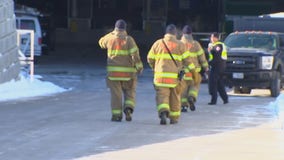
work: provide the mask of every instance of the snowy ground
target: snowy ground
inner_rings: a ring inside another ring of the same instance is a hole
[[[2,101],[6,101],[25,98],[29,98],[41,96],[47,96],[64,92],[72,90],[73,89],[66,89],[56,85],[50,82],[41,80],[42,77],[39,75],[35,75],[33,79],[31,79],[28,77],[21,75],[20,76],[20,80],[17,81],[13,80],[9,82],[0,85],[0,102]],[[268,108],[274,108],[278,119],[280,120],[280,119],[284,121],[283,116],[284,118],[284,94],[282,93],[277,97],[276,101],[270,103]]]
[[[129,159],[142,160],[148,159],[163,160],[172,159],[174,158],[179,160],[188,159],[200,160],[229,159],[249,159],[268,160],[266,159],[280,160],[284,160],[284,132],[283,128],[284,116],[284,95],[283,92],[274,102],[269,103],[269,108],[274,108],[276,115],[275,121],[268,124],[264,124],[255,128],[242,129],[216,134],[204,136],[185,138],[181,138],[176,140],[142,146],[140,147],[104,153],[78,158],[78,160],[108,160],[112,159],[121,160]],[[41,96],[48,96],[72,90],[62,88],[50,82],[40,80],[42,76],[35,76],[34,80],[27,79],[22,75],[20,80],[15,82],[15,81],[8,82],[0,85],[0,95],[1,93],[0,101],[9,101],[17,99],[23,99]]]
[[[140,147],[110,152],[78,158],[77,160],[109,160],[113,159],[120,160],[132,159],[139,160],[153,159],[158,160],[170,160],[174,159],[183,160],[243,160],[266,160],[270,159],[277,160],[284,160],[284,132],[283,128],[284,122],[284,94],[282,93],[276,100],[276,101],[269,104],[269,107],[275,108],[277,116],[274,122],[264,124],[254,128],[241,129],[227,132],[210,135],[186,138],[181,138],[176,140],[142,146]]]

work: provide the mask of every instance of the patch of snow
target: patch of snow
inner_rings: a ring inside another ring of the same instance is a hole
[[[36,74],[32,80],[31,79],[20,74],[20,79],[18,80],[12,80],[8,82],[1,84],[0,85],[0,92],[1,96],[0,97],[0,101],[7,101],[17,99],[33,97],[40,96],[45,96],[58,93],[61,93],[69,90],[70,89],[65,89],[58,86],[50,82],[40,80],[41,76],[37,75]]]

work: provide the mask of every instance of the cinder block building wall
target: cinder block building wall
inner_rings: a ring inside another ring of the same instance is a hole
[[[17,79],[19,76],[20,69],[20,65],[18,57],[17,36],[15,21],[14,10],[14,2],[10,0],[0,0],[0,84],[9,81],[13,79]]]

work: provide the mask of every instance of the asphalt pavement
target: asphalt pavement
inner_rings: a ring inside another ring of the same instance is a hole
[[[166,159],[206,159],[205,155],[213,159],[214,155],[222,160],[222,155],[227,158],[226,148],[230,148],[233,143],[225,144],[231,139],[239,139],[235,137],[230,137],[226,133],[236,133],[240,130],[254,128],[260,125],[275,122],[275,109],[267,106],[276,99],[269,96],[269,92],[261,90],[254,91],[252,95],[234,95],[228,88],[229,98],[229,104],[224,105],[219,99],[218,105],[212,106],[207,105],[210,99],[206,83],[202,84],[197,104],[197,110],[193,112],[182,113],[179,124],[160,126],[155,104],[155,93],[152,83],[152,72],[146,63],[144,73],[138,77],[137,96],[137,105],[131,122],[111,122],[110,101],[110,94],[105,83],[105,67],[106,57],[105,52],[93,47],[73,47],[66,46],[39,58],[35,67],[35,74],[43,76],[42,80],[49,81],[61,87],[71,89],[71,91],[55,95],[40,97],[35,97],[4,102],[0,102],[0,160],[60,160],[83,159],[153,159]],[[250,147],[247,142],[254,134],[244,134],[242,139],[248,139],[238,143],[239,149],[243,146]],[[280,136],[272,145],[264,147],[283,147],[283,143],[277,143],[284,138]],[[239,152],[234,152],[234,147],[228,153],[236,157]],[[277,160],[284,157],[278,152],[274,152]],[[260,138],[258,143],[254,143],[255,146],[264,144]],[[259,151],[253,151],[251,147],[246,150],[254,154]],[[224,136],[218,140],[215,136],[219,134]],[[241,159],[252,159],[244,155]],[[195,140],[203,137],[204,139],[197,142]],[[219,149],[217,153],[210,152]],[[199,155],[189,156],[194,153]],[[144,63],[145,55],[142,55]]]

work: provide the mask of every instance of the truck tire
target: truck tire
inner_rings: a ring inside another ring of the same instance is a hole
[[[274,75],[276,76],[272,79],[271,88],[270,86],[271,97],[277,97],[280,93],[281,88],[281,84],[280,73],[278,72]]]
[[[234,93],[239,94],[250,94],[251,92],[251,88],[245,87],[234,87]]]
[[[242,87],[244,88],[241,88],[241,93],[246,94],[250,94],[251,92],[251,88],[246,87]]]
[[[234,87],[234,93],[236,94],[240,94],[241,92],[241,91],[240,87]]]

